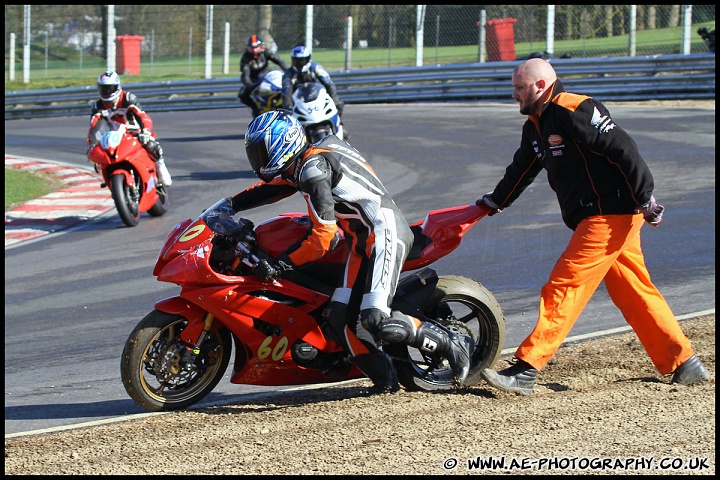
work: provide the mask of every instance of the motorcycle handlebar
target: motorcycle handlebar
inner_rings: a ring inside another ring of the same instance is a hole
[[[236,251],[239,257],[241,257],[242,263],[249,267],[253,267],[259,263],[260,258],[255,255],[251,246],[243,241],[239,241],[236,246]]]

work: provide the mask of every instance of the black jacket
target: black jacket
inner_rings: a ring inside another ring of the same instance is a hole
[[[268,68],[270,62],[277,64],[284,71],[288,68],[287,63],[275,54],[264,52],[259,54],[255,59],[253,54],[247,51],[245,51],[242,56],[240,62],[241,82],[247,87],[253,87],[257,82],[261,73]]]
[[[638,206],[649,200],[654,188],[653,178],[633,139],[611,119],[609,112],[603,104],[591,97],[566,92],[558,79],[552,93],[541,114],[529,116],[523,127],[521,143],[503,178],[493,191],[492,199],[501,209],[510,206],[533,181],[543,168],[547,171],[549,184],[556,193],[565,225],[574,230],[580,221],[593,215],[633,214]]]

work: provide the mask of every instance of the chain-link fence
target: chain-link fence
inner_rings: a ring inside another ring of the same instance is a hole
[[[290,50],[296,45],[312,43],[313,58],[330,71],[403,66],[513,60],[533,55],[549,57],[591,57],[697,53],[708,51],[708,46],[698,32],[700,28],[715,29],[715,5],[557,5],[553,6],[513,5],[314,5],[114,5],[7,5],[5,9],[5,63],[6,81],[74,78],[85,75],[92,84],[98,73],[108,66],[108,54],[114,52],[118,63],[139,62],[135,72],[119,67],[118,72],[134,75],[133,81],[232,76],[238,76],[240,58],[250,34],[258,34],[288,62]],[[108,36],[108,17],[113,19],[114,31]],[[107,44],[113,33],[117,38],[113,45]],[[12,74],[16,69],[24,74],[14,78]]]

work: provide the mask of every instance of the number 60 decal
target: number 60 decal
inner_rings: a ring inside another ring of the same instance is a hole
[[[282,337],[275,346],[274,348],[270,349],[270,344],[274,337],[268,336],[261,344],[258,350],[257,354],[258,358],[263,359],[269,356],[275,361],[277,361],[283,357],[287,350],[288,346],[288,341],[287,337]]]

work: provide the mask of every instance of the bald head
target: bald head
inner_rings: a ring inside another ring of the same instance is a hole
[[[539,58],[531,58],[517,66],[514,73],[519,78],[525,82],[532,83],[542,80],[549,85],[553,84],[557,78],[556,72],[550,63],[543,59]]]
[[[549,62],[540,58],[533,58],[525,61],[519,65],[514,69],[512,77],[513,85],[513,97],[520,105],[520,113],[526,115],[539,115],[542,111],[543,104],[547,101],[552,91],[552,87],[557,79],[556,72]]]

